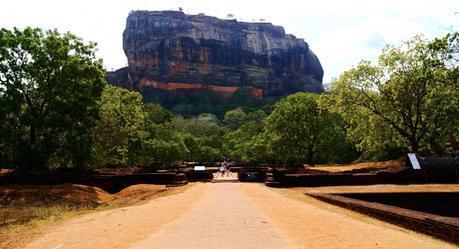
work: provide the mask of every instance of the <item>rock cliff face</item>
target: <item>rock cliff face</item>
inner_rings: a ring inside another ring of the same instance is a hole
[[[109,82],[149,94],[159,91],[172,93],[208,91],[226,95],[231,95],[243,89],[257,97],[279,96],[300,91],[322,92],[322,84],[323,70],[317,57],[310,49],[306,42],[286,33],[283,28],[269,23],[257,23],[239,22],[235,20],[225,20],[203,15],[187,15],[182,12],[172,11],[133,11],[128,16],[123,37],[123,47],[128,60],[128,67],[109,73]]]

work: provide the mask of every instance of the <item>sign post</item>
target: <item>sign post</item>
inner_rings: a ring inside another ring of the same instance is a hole
[[[411,164],[413,168],[413,169],[418,170],[422,169],[421,168],[418,160],[415,153],[408,153],[408,156]]]
[[[205,171],[205,166],[194,166],[194,171]]]

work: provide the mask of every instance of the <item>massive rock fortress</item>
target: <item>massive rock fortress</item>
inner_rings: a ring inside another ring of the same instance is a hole
[[[174,11],[133,11],[128,16],[125,30],[123,34],[123,47],[128,60],[128,67],[109,73],[109,81],[114,84],[120,85],[143,92],[161,91],[176,92],[198,91],[205,89],[224,94],[232,94],[241,89],[247,89],[253,95],[258,97],[269,96],[279,96],[300,91],[309,91],[318,92],[322,91],[322,84],[323,70],[317,56],[310,50],[308,45],[305,41],[285,32],[283,28],[269,23],[259,23],[239,22],[235,20],[224,20],[209,16],[201,15],[187,15],[182,12]]]

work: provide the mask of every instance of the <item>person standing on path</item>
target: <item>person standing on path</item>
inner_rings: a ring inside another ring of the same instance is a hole
[[[229,163],[226,163],[225,167],[225,171],[227,176],[228,177],[232,176],[231,169]]]
[[[229,163],[229,159],[226,157],[224,157],[224,162],[223,160],[222,165],[224,168],[226,176],[228,177],[232,176],[230,169]]]
[[[222,178],[224,175],[226,170],[224,164],[222,163],[219,169],[220,175]],[[218,177],[218,174],[217,175]]]

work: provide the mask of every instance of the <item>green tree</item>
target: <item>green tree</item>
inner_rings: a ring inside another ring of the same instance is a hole
[[[151,137],[143,141],[143,153],[139,165],[144,166],[149,166],[157,164],[168,167],[170,163],[182,160],[186,157],[188,150],[183,141],[177,134],[168,132],[168,131],[160,127],[157,128],[157,132],[168,134],[165,136],[171,138],[167,140]]]
[[[142,97],[139,93],[129,91],[125,89],[113,86],[106,86],[102,94],[100,109],[100,120],[97,125],[95,139],[96,163],[99,166],[109,165],[116,166],[131,166],[137,163],[142,150],[142,143],[147,135],[145,128],[146,113],[144,112],[142,102]]]
[[[427,148],[427,144],[434,146],[442,144],[447,137],[457,132],[459,111],[459,92],[457,54],[459,35],[456,33],[431,41],[426,40],[419,36],[415,37],[398,47],[387,46],[380,56],[376,66],[367,61],[363,61],[357,66],[343,73],[338,80],[332,83],[330,93],[335,104],[335,110],[343,114],[351,129],[357,130],[366,136],[376,136],[376,139],[370,138],[374,141],[381,140],[377,137],[382,135],[397,143],[413,152],[418,152],[421,147]],[[370,129],[376,125],[387,126],[374,133]],[[367,139],[362,137],[361,141]]]
[[[337,95],[325,93],[319,97],[319,104],[320,108],[328,110],[329,112],[339,116],[345,130],[346,137],[346,141],[354,145],[356,150],[360,153],[359,160],[366,160],[377,161],[398,158],[404,153],[403,148],[403,142],[398,134],[392,130],[389,126],[381,125],[383,122],[379,117],[372,115],[366,110],[358,107],[346,109],[339,101],[340,99],[336,98]]]
[[[265,155],[264,151],[259,149],[261,147],[255,147],[259,134],[263,133],[264,123],[264,119],[266,118],[266,114],[261,109],[248,114],[242,113],[245,115],[233,115],[239,118],[230,119],[236,122],[229,122],[226,124],[237,124],[237,129],[233,131],[228,131],[225,135],[223,141],[223,149],[225,156],[229,156],[232,160],[236,160],[244,162],[263,161]],[[225,121],[227,115],[225,115]]]
[[[174,118],[172,124],[174,128],[179,132],[187,148],[188,153],[186,159],[190,161],[211,161],[220,159],[221,155],[224,131],[223,127],[220,126],[220,121],[212,114],[202,114],[195,118],[185,119],[179,116]]]
[[[185,157],[187,161],[199,161],[197,162],[213,161],[221,159],[221,150],[222,149],[210,142],[213,139],[208,139],[204,137],[200,137],[192,134],[188,132],[182,132],[181,135],[182,138],[187,150],[186,150],[188,154]]]
[[[142,141],[142,152],[141,159],[139,164],[143,166],[148,166],[156,164],[164,165],[168,166],[171,162],[182,160],[186,157],[188,151],[184,143],[182,138],[173,128],[171,123],[173,117],[171,113],[159,105],[155,104],[146,104],[144,108],[146,116],[144,125],[145,131]]]
[[[230,130],[234,130],[233,131],[240,127],[244,122],[246,117],[246,114],[242,109],[238,108],[233,110],[232,110],[225,113],[224,119],[223,122],[225,126],[226,127]]]
[[[95,43],[85,43],[79,38],[69,33],[61,34],[55,30],[42,31],[41,29],[28,28],[21,30],[15,28],[14,30],[0,29],[0,148],[8,148],[3,158],[9,161],[12,165],[24,170],[40,170],[52,166],[83,166],[90,160],[93,137],[93,129],[96,124],[98,103],[103,88],[106,83],[101,61],[95,58]]]
[[[281,100],[277,103],[271,115],[267,117],[264,135],[269,144],[269,149],[284,163],[299,165],[304,162],[311,164],[317,163],[322,160],[326,162],[336,160],[336,154],[342,152],[338,149],[337,145],[344,143],[345,135],[342,135],[344,129],[337,120],[335,116],[329,113],[327,110],[319,108],[318,101],[318,95],[310,93],[296,93]]]
[[[157,124],[162,124],[169,123],[172,121],[173,115],[167,110],[160,105],[152,103],[148,103],[143,106],[147,116],[147,118],[150,123]]]

